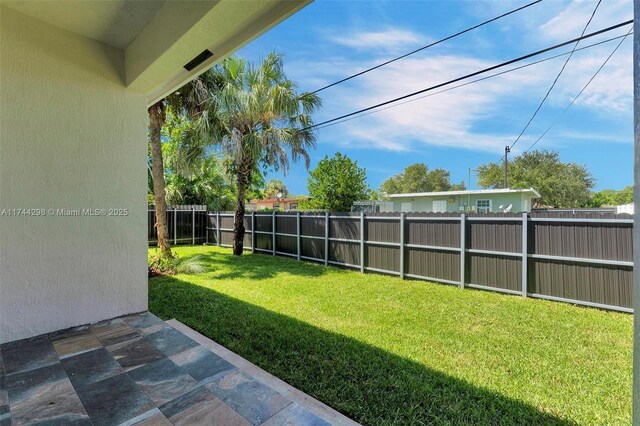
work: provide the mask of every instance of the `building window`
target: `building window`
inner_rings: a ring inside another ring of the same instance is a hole
[[[281,206],[278,204],[274,204],[273,207],[273,209],[277,209]]]
[[[291,203],[290,205],[290,209],[297,209],[298,205],[298,203]]]
[[[487,199],[480,199],[476,201],[476,208],[477,212],[482,213],[489,213],[491,210],[491,200]]]

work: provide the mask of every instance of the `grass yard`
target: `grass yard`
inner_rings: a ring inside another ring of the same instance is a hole
[[[631,424],[632,316],[564,304],[410,280],[346,270],[285,258],[258,254],[233,257],[229,249],[201,246],[176,248],[181,257],[204,254],[210,271],[201,274],[151,278],[149,285],[150,311],[164,319],[175,318],[362,424],[613,424]]]

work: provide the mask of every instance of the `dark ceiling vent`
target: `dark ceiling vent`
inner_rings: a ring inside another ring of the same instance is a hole
[[[187,71],[191,71],[201,64],[209,58],[213,56],[213,53],[207,49],[205,49],[205,50],[195,57],[190,61],[186,64],[185,63],[184,67]]]

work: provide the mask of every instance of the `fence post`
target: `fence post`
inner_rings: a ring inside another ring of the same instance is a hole
[[[527,298],[528,282],[528,218],[528,213],[523,211],[522,216],[522,259],[521,263],[522,271],[522,296]]]
[[[216,213],[216,237],[217,245],[220,246],[221,244],[220,237],[221,239],[220,222],[220,213],[218,210]]]
[[[399,258],[400,264],[399,270],[401,279],[404,279],[405,267],[404,257],[405,251],[405,214],[403,211],[400,215],[400,249]]]
[[[192,207],[192,245],[195,245],[195,207]]]
[[[329,212],[325,212],[325,241],[324,239],[325,245],[324,262],[326,267],[328,265],[329,255],[329,225],[330,217]]]
[[[251,214],[251,252],[254,253],[255,251],[255,211],[252,211]]]
[[[174,245],[177,245],[177,209],[178,208],[174,207]]]
[[[466,220],[466,216],[463,212],[460,217],[460,288],[465,288],[466,266]]]
[[[276,254],[276,213],[275,208],[272,213],[272,255],[275,256]]]
[[[361,211],[360,220],[360,272],[364,274],[365,268],[365,240],[365,216],[364,211]]]
[[[297,228],[297,260],[300,261],[301,259],[301,219],[300,212],[298,211],[296,212]]]

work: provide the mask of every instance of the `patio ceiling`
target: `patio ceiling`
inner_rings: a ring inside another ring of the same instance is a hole
[[[80,35],[102,42],[110,46],[123,50],[127,47],[165,4],[165,0],[123,0],[101,1],[71,0],[34,1],[14,0],[6,0],[1,3],[7,7],[26,15],[33,17]]]
[[[41,20],[76,34],[93,39],[120,50],[124,57],[124,70],[118,70],[128,88],[147,94],[149,105],[164,97],[217,62],[308,4],[312,0],[294,0],[290,1],[272,0],[201,0],[195,1],[157,0],[112,0],[106,1],[62,0],[0,0],[0,4],[21,13]],[[189,71],[183,67],[206,49],[213,54]],[[121,66],[119,61],[113,67]]]

